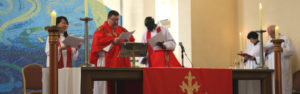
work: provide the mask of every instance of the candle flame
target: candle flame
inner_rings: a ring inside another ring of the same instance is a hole
[[[259,9],[262,9],[262,3],[259,3]]]
[[[52,14],[56,14],[55,10],[54,10],[50,13]]]

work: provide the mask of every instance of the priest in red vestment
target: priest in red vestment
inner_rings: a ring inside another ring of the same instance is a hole
[[[147,57],[142,58],[141,61],[142,61],[141,63],[147,64],[148,67],[181,67],[181,65],[178,61],[173,52],[176,46],[176,44],[172,36],[168,30],[167,28],[160,26],[157,25],[152,17],[146,17],[145,21],[145,25],[147,28],[147,30],[143,33],[142,38],[142,42],[147,43],[148,43],[148,52]],[[150,45],[149,40],[150,39],[156,35],[159,33],[163,33],[161,34],[165,37],[163,42],[157,42],[156,45]]]
[[[119,14],[117,11],[111,10],[108,14],[107,21],[104,22],[104,24],[97,28],[97,29],[94,34],[93,39],[90,55],[90,63],[93,64],[98,67],[131,67],[130,61],[130,57],[121,57],[119,56],[121,48],[121,44],[128,41],[130,42],[134,42],[135,40],[133,36],[126,40],[122,40],[118,38],[122,32],[128,32],[126,29],[118,25],[119,19]],[[94,94],[106,94],[106,93],[110,94],[114,94],[115,85],[115,81],[108,81],[107,84],[103,81],[95,81],[94,86]],[[124,90],[124,94],[135,94],[131,92],[130,88],[133,87],[129,81],[124,81],[124,86],[125,84]]]
[[[121,45],[124,41],[128,41],[133,42],[135,41],[134,37],[132,36],[127,40],[121,40],[118,38],[122,32],[128,32],[126,29],[118,25],[119,20],[119,16],[118,12],[114,11],[113,12],[109,12],[108,16],[107,21],[104,22],[104,24],[97,28],[97,29],[94,34],[93,39],[90,55],[90,63],[95,65],[96,66],[100,66],[97,63],[99,57],[100,59],[101,53],[102,52],[106,53],[104,54],[105,58],[104,59],[105,61],[104,66],[107,67],[130,67],[130,58],[128,57],[121,57],[119,56]]]

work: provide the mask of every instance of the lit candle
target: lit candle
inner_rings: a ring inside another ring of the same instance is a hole
[[[51,25],[54,26],[56,25],[56,13],[57,12],[53,11],[51,13]]]
[[[87,0],[84,0],[84,4],[85,12],[85,17],[88,17],[88,5]]]
[[[275,39],[279,39],[279,27],[277,25],[275,28]]]
[[[259,20],[260,30],[262,30],[262,5],[263,4],[259,3]]]
[[[239,39],[240,43],[240,51],[244,51],[243,50],[242,44],[243,46],[242,39],[242,32],[240,32],[240,37],[239,35],[240,41]]]

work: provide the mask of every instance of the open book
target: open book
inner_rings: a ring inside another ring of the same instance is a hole
[[[135,31],[131,31],[133,32],[122,32],[119,37],[119,39],[124,40],[129,39]]]
[[[238,53],[238,55],[243,56],[245,58],[252,58],[254,57],[246,53]]]
[[[163,32],[159,32],[159,33],[155,35],[155,36],[148,40],[152,48],[156,46],[157,42],[163,42],[165,38],[165,35],[164,37]]]
[[[69,45],[72,47],[78,47],[81,43],[83,40],[83,38],[81,37],[68,36],[63,42],[64,44]]]

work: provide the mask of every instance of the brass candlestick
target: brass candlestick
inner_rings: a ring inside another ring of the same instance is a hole
[[[89,43],[88,28],[88,21],[92,21],[94,19],[87,17],[83,17],[85,18],[80,18],[80,20],[85,22],[85,28],[84,41],[85,51],[84,55],[85,53],[84,64],[80,65],[82,67],[93,67],[94,65],[89,63]]]
[[[263,47],[263,33],[267,31],[263,30],[257,30],[259,31],[255,31],[258,32],[260,35],[260,63],[261,61],[260,65],[261,63],[260,67],[257,68],[259,69],[267,69],[269,68],[265,66],[264,52]]]

